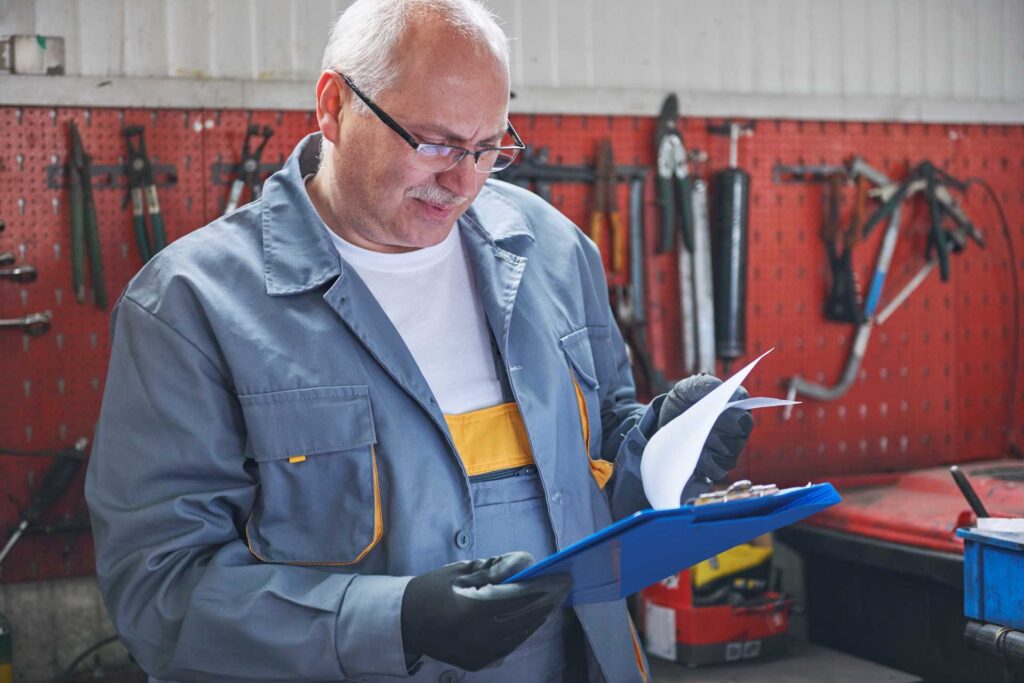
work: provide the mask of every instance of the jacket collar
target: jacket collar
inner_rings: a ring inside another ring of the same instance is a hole
[[[301,140],[288,158],[283,167],[266,181],[262,196],[262,227],[266,292],[272,296],[296,294],[316,288],[340,275],[345,265],[334,247],[326,226],[310,200],[304,181],[305,176],[315,172],[318,163],[321,134],[313,133]],[[503,245],[512,248],[515,240],[523,236],[533,242],[534,236],[526,215],[500,191],[501,181],[490,179],[459,222],[461,230],[473,230],[494,246]]]

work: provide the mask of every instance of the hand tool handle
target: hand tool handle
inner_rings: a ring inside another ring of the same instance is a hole
[[[85,244],[85,219],[84,196],[81,178],[76,168],[69,167],[70,175],[70,217],[71,239],[71,256],[73,291],[78,303],[84,303],[84,292],[85,288],[84,279]]]
[[[593,211],[590,218],[589,235],[599,251],[603,262],[607,268],[608,259],[607,248],[603,234],[604,230],[604,214],[599,211]]]
[[[150,216],[153,236],[152,243],[152,253],[154,255],[165,247],[167,243],[166,233],[163,219],[161,213],[155,213]]]
[[[96,306],[102,310],[106,309],[108,301],[104,277],[104,272],[98,226],[95,208],[87,192],[83,203],[84,209],[85,237],[90,271]]]
[[[675,196],[677,203],[676,210],[679,215],[678,221],[683,243],[691,254],[694,250],[692,195],[692,180],[690,175],[677,180]]]
[[[150,259],[152,253],[146,228],[144,212],[143,196],[143,192],[142,188],[132,188],[131,195],[133,214],[133,226],[140,257],[143,264],[147,263]]]
[[[27,283],[35,281],[38,275],[34,266],[27,265],[10,268],[0,269],[0,279],[6,279],[21,283]]]
[[[675,203],[673,197],[674,177],[659,176],[657,185],[658,203],[660,209],[661,219],[657,253],[666,253],[673,250],[675,225]]]
[[[958,466],[954,465],[950,467],[950,472],[958,487],[977,517],[981,518],[990,516],[977,494],[964,473]]]
[[[936,188],[934,178],[928,178],[927,193],[931,217],[931,224],[930,241],[931,245],[937,252],[941,281],[948,282],[950,274],[949,250],[946,244],[946,238],[941,226],[943,213],[936,195]]]
[[[242,179],[235,179],[232,184],[227,203],[225,207],[225,214],[232,212],[237,208],[245,184]]]
[[[31,525],[36,523],[41,516],[66,490],[82,465],[83,461],[76,458],[58,457],[47,471],[40,486],[33,493],[29,505],[21,514],[21,519]]]
[[[726,169],[717,174],[717,190],[715,194],[715,219],[714,230],[717,234],[714,264],[715,326],[717,357],[727,361],[743,356],[746,351],[746,305],[748,242],[748,219],[750,175],[741,169]]]
[[[628,247],[626,234],[621,215],[618,211],[612,211],[609,218],[611,230],[612,250],[612,271],[617,279],[624,281],[628,279],[627,269],[628,265]]]
[[[13,252],[0,252],[0,266],[8,266],[13,264],[17,260]]]
[[[644,242],[644,178],[634,178],[630,184],[629,225],[630,245],[630,270],[631,292],[633,299],[633,306],[634,324],[643,325],[646,320],[646,301],[644,275],[644,259],[645,255]]]
[[[167,243],[167,239],[156,187],[155,185],[148,185],[145,189],[148,209],[152,226],[151,254],[154,255],[165,247]]]

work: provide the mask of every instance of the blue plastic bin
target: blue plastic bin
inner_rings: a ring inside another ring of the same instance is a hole
[[[980,621],[1024,630],[1024,538],[1019,534],[1012,534],[968,528],[957,529],[957,536],[964,538],[964,612],[967,617]]]

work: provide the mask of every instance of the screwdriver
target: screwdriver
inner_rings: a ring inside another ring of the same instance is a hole
[[[71,483],[84,461],[83,454],[89,440],[83,437],[77,440],[71,453],[60,455],[47,471],[40,486],[34,491],[28,506],[20,513],[21,521],[0,552],[0,565],[29,526],[36,523],[47,509],[61,496]]]

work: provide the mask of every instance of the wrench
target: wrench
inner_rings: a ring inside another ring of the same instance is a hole
[[[0,279],[7,279],[22,283],[34,282],[37,278],[37,271],[32,265],[25,265],[8,268],[0,268]]]
[[[0,319],[0,329],[6,328],[11,329],[20,328],[27,334],[31,336],[38,336],[44,334],[49,330],[52,318],[51,311],[45,311],[41,313],[33,313],[21,318],[5,319]]]

